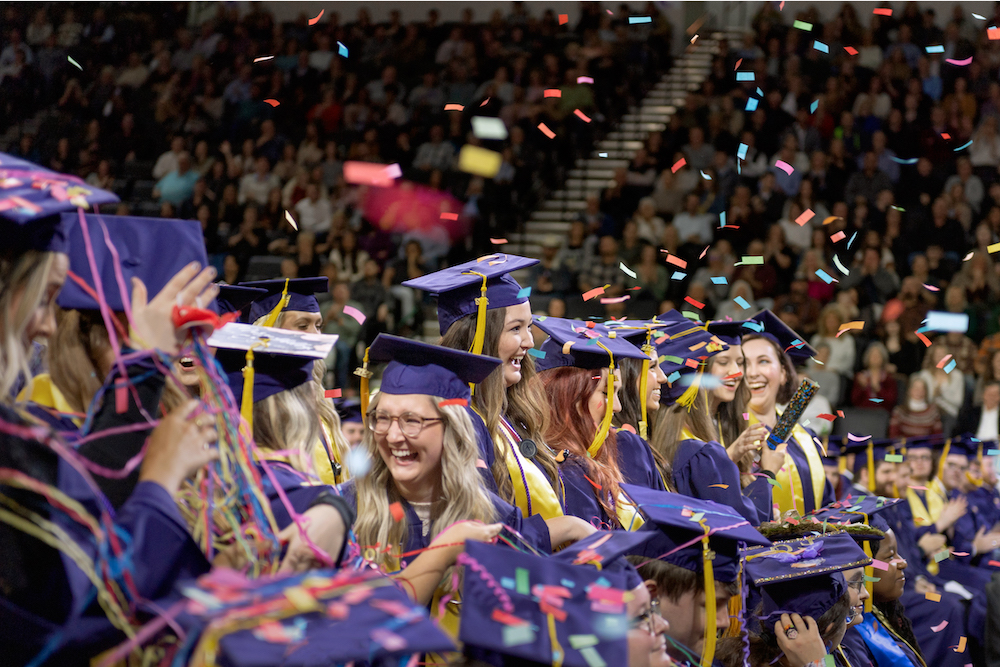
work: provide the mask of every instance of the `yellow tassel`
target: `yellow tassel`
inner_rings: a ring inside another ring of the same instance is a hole
[[[740,618],[743,606],[743,598],[742,594],[743,586],[743,562],[741,558],[738,571],[736,583],[737,589],[741,593],[731,597],[728,604],[730,623],[729,627],[725,633],[725,637],[740,637],[742,628]]]
[[[242,418],[246,421],[249,434],[252,436],[253,430],[253,410],[254,378],[255,374],[254,367],[254,355],[253,346],[247,352],[245,358],[246,364],[243,369],[243,391],[240,410]]]
[[[864,602],[864,613],[871,613],[873,597],[873,586],[874,572],[873,567],[871,565],[864,567],[865,581],[865,587],[868,593],[868,597]],[[866,540],[863,544],[865,554],[868,558],[872,558],[870,542]],[[868,523],[866,518],[865,523]]]
[[[361,411],[363,421],[367,422],[367,415],[370,396],[369,395],[369,380],[372,374],[368,369],[370,348],[366,347],[361,368],[356,369],[355,374],[360,377],[360,389]]]
[[[715,554],[709,547],[709,528],[703,518],[700,522],[705,532],[702,538],[705,599],[706,613],[706,623],[704,647],[701,661],[702,665],[713,665],[716,644],[717,632],[715,621],[717,611],[716,604],[716,596],[713,563]]]
[[[647,399],[648,381],[648,377],[651,361],[648,355],[656,353],[649,340],[651,335],[647,334],[647,343],[642,349],[647,356],[642,365],[640,384],[640,396],[641,418],[639,425],[639,436],[644,439],[648,439]]]
[[[471,270],[468,274],[476,275],[482,277],[481,296],[475,300],[477,307],[477,311],[476,326],[473,343],[469,351],[473,354],[481,355],[484,346],[486,326],[486,320],[488,305],[488,300],[486,296],[487,288],[487,277],[483,274]],[[475,385],[470,383],[470,391],[474,396],[475,390]],[[446,332],[441,332],[442,336]]]
[[[615,376],[614,374],[615,366],[613,355],[610,350],[599,342],[596,344],[607,352],[611,360],[609,366],[607,384],[605,413],[600,426],[591,444],[588,448],[588,454],[592,459],[596,457],[610,430],[613,413],[614,390]]]
[[[868,482],[867,487],[870,492],[875,493],[875,473],[874,450],[873,440],[870,437],[867,447],[867,460]]]
[[[547,614],[548,626],[550,638],[552,646],[552,663],[553,667],[561,667],[564,660],[564,652],[558,640],[554,616],[551,614]]]
[[[838,472],[842,475],[846,472],[847,468],[847,459],[844,453],[844,447],[847,441],[846,437],[842,439],[840,447],[841,454],[838,458]]]
[[[280,298],[277,304],[268,315],[262,326],[267,327],[273,327],[278,318],[281,313],[287,306],[291,296],[288,294],[289,280],[286,279]]]
[[[950,451],[951,442],[951,438],[948,438],[945,442],[941,455],[938,461],[937,479],[943,481],[943,468]]]
[[[699,366],[699,369],[695,372],[695,377],[691,384],[677,400],[677,403],[685,407],[690,411],[697,397],[700,386],[703,373],[703,366]]]

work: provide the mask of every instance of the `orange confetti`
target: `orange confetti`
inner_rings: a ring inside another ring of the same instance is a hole
[[[1000,39],[1000,28],[994,27],[990,27],[987,32],[989,40],[996,40]]]
[[[487,98],[480,104],[480,108],[481,107],[485,106],[489,102],[491,98]]]
[[[933,593],[929,591],[925,593],[925,599],[934,602],[940,602],[941,598],[941,595],[937,593]]]
[[[675,265],[681,268],[686,268],[688,263],[684,260],[674,255],[668,254],[666,258],[666,261],[671,264]]]
[[[822,413],[818,415],[817,416],[817,417],[831,422],[835,420],[836,416],[832,414],[826,413]]]
[[[508,240],[505,238],[490,238],[491,243],[499,245],[508,243]]]
[[[440,218],[440,219],[445,220],[458,221],[458,214],[456,213],[442,212]]]
[[[395,502],[390,504],[389,509],[394,521],[399,522],[405,517],[405,513],[400,502]]]
[[[845,46],[844,48],[846,52],[850,55],[858,55],[859,52],[854,48],[849,46]]]
[[[705,304],[694,299],[689,296],[685,296],[684,301],[699,309],[703,309]]]
[[[688,358],[684,360],[687,367],[693,368],[697,368],[699,364],[697,360],[689,358]]]
[[[962,653],[965,651],[967,640],[965,636],[961,636],[958,644],[956,648],[954,649],[956,653]],[[940,598],[940,594],[938,597]]]
[[[736,63],[734,69],[734,71],[737,71],[742,63],[743,59],[741,57]]]
[[[320,13],[315,17],[308,20],[309,25],[314,25],[320,21],[325,11],[325,9],[321,9]]]
[[[560,25],[564,25],[567,24],[569,19],[567,14],[560,14],[558,15],[559,23]]]
[[[842,218],[838,216],[828,216],[822,223],[824,226]]]
[[[726,484],[713,484],[708,486],[711,488],[717,488],[728,489],[730,485]]]
[[[583,300],[587,301],[596,297],[605,292],[606,286],[595,288],[583,293]]]
[[[438,405],[438,407],[444,407],[453,405],[458,406],[468,407],[468,400],[464,398],[454,398],[452,399],[448,399],[441,401]]]
[[[939,360],[936,366],[939,369],[943,369],[946,364],[950,361],[953,355],[949,354]]]
[[[324,390],[324,398],[340,398],[342,395],[342,389],[338,388],[334,389]]]
[[[552,139],[557,135],[550,129],[549,129],[545,123],[539,123],[538,129],[550,139]]]
[[[951,139],[951,135],[948,133],[941,133],[941,137],[946,140],[950,140]]]
[[[916,336],[925,344],[925,347],[930,347],[932,343],[924,334],[918,331],[919,332],[915,332]]]
[[[846,237],[846,234],[842,231],[840,231],[830,237],[831,242],[838,242]]]
[[[795,223],[799,225],[799,226],[803,226],[811,220],[816,214],[811,209],[806,209],[800,216],[796,218]]]
[[[592,119],[584,114],[581,110],[575,108],[574,114],[586,123],[590,123]]]
[[[892,16],[893,10],[890,8],[873,8],[873,14],[875,15],[888,16],[886,17]]]
[[[544,89],[544,98],[561,98],[561,89]]]
[[[837,413],[839,417],[844,418],[844,414],[842,410],[838,410]]]
[[[680,169],[686,165],[686,159],[682,157],[682,158],[675,163],[671,168],[672,173],[676,173]]]
[[[280,102],[274,99],[266,99],[263,101],[273,107],[276,107],[280,105]]]
[[[853,321],[842,324],[835,337],[839,338],[842,334],[848,331],[853,330],[863,330],[865,323],[864,321]]]
[[[460,104],[455,103],[445,104],[444,110],[447,111],[460,111],[460,112],[464,110],[464,106]]]

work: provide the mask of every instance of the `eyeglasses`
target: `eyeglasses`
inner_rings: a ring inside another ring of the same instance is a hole
[[[846,583],[849,589],[854,588],[860,594],[864,590],[865,584],[864,579],[860,579],[856,580],[847,581]]]
[[[377,435],[384,435],[388,433],[393,422],[398,421],[399,427],[404,436],[411,437],[415,437],[419,436],[423,429],[432,423],[442,421],[442,418],[425,418],[409,412],[398,416],[391,416],[385,413],[376,413],[373,419],[370,419],[368,425],[371,431]]]
[[[643,629],[651,635],[656,635],[655,621],[654,617],[660,617],[660,605],[658,599],[652,599],[650,603],[649,609],[632,620],[632,627]]]

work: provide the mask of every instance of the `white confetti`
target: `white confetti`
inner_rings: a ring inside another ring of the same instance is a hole
[[[298,231],[298,227],[296,222],[289,212],[286,210],[284,214],[287,221],[292,226],[294,230]]]

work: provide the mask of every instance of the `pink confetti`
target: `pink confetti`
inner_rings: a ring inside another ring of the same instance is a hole
[[[780,169],[786,172],[789,176],[795,170],[792,166],[780,159],[776,161],[775,166]]]
[[[666,260],[668,263],[673,264],[681,268],[687,268],[687,262],[684,260],[674,255],[667,254]]]
[[[445,220],[458,221],[458,214],[454,213],[442,212],[440,218],[440,219]]]
[[[946,63],[951,64],[957,66],[966,66],[971,64],[973,60],[973,57],[969,57],[961,60],[949,58],[945,60]]]
[[[935,292],[937,292],[941,290],[937,287],[931,285],[925,284],[923,284],[924,287],[930,291]]]
[[[552,139],[557,135],[544,123],[539,123],[538,129],[550,139]]]
[[[749,419],[749,413],[744,412],[742,416],[743,416],[744,420],[748,421]]]
[[[888,564],[883,561],[877,559],[873,559],[872,566],[873,568],[878,569],[884,571],[888,571]]]
[[[253,61],[255,63],[266,61],[273,59],[275,57],[272,55],[268,56],[264,56],[255,58]]]
[[[629,299],[630,299],[630,295],[623,295],[623,296],[612,298],[604,298],[600,299],[600,304],[612,304],[621,303]]]
[[[682,157],[682,158],[675,163],[671,168],[672,173],[676,173],[680,169],[686,165],[686,159]]]
[[[555,98],[561,98],[561,89],[545,89],[543,95],[546,98],[554,97]]]
[[[594,84],[593,78],[585,76],[579,76],[577,79],[577,84],[584,83]]]
[[[490,238],[491,243],[498,245],[507,244],[508,242],[509,241],[505,238]]]
[[[586,292],[582,295],[584,301],[587,301],[603,293],[604,293],[605,287],[604,286],[592,289]]]
[[[399,169],[397,164],[395,169],[390,166],[380,164],[357,161],[346,161],[343,168],[345,181],[354,184],[363,184],[388,187],[394,183],[392,173]]]
[[[491,98],[487,98],[480,104],[480,108],[481,107],[485,106],[489,102]]]
[[[830,237],[831,241],[835,243],[838,242],[846,237],[846,234],[842,231],[840,231]]]
[[[343,308],[343,312],[354,319],[360,324],[364,323],[367,317],[360,311],[354,307],[346,304]]]
[[[464,106],[460,104],[452,103],[450,104],[446,104],[444,108],[445,111],[460,111],[460,112],[464,110]]]
[[[799,225],[799,226],[803,226],[811,220],[816,214],[810,209],[806,209],[801,215],[796,218],[795,223]]]
[[[931,626],[931,630],[936,633],[940,632],[947,627],[949,623],[947,620],[943,620],[941,623],[936,626]]]
[[[699,259],[703,259],[707,252],[710,246],[706,246],[706,247],[702,252],[699,257]]]
[[[587,116],[579,109],[575,109],[574,114],[582,120],[587,123],[591,123],[591,118]]]
[[[988,40],[996,40],[1000,39],[1000,28],[994,27],[989,27],[987,33],[988,31]]]

